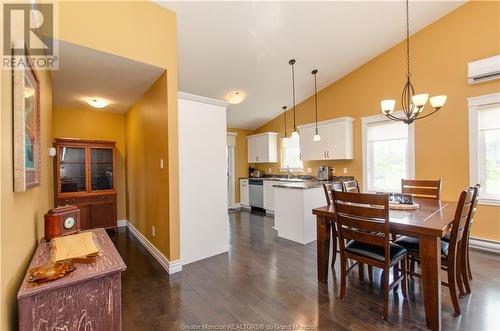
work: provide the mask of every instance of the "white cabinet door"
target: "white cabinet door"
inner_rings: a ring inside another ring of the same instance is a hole
[[[327,131],[327,136],[326,155],[328,159],[332,160],[349,159],[353,159],[352,152],[352,122],[343,122],[339,123],[335,123],[328,126]]]
[[[258,137],[252,137],[247,139],[248,160],[248,163],[254,163],[259,162],[259,145],[260,141],[259,141]]]
[[[321,160],[326,158],[325,147],[325,138],[322,132],[326,132],[322,128],[318,128],[322,141],[313,141],[313,138],[316,132],[315,127],[307,127],[300,129],[300,145],[301,159],[304,161]]]
[[[264,181],[263,185],[263,189],[264,209],[267,211],[274,211],[274,189],[273,185],[279,184],[279,182],[275,181]]]
[[[248,179],[241,179],[240,182],[240,205],[247,206],[249,206],[249,183]]]

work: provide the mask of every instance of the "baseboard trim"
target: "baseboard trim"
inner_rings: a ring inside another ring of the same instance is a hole
[[[125,219],[121,220],[118,220],[117,222],[117,226],[120,227],[127,227],[127,225],[128,221]]]
[[[240,204],[238,203],[236,203],[228,207],[230,209],[236,209],[241,208]]]
[[[139,241],[167,272],[169,274],[173,274],[182,271],[182,262],[180,259],[172,261],[169,261],[145,236],[130,222],[125,220],[125,225],[128,229],[131,234]]]
[[[469,240],[469,247],[476,250],[484,251],[493,253],[500,254],[500,242],[498,241],[488,240],[476,238],[471,237]]]

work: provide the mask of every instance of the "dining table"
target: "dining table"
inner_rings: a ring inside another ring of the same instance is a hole
[[[458,203],[425,198],[414,198],[414,202],[418,204],[418,208],[413,210],[389,210],[390,232],[395,235],[404,235],[419,238],[419,243],[423,292],[427,327],[432,330],[441,330],[441,239],[450,229]],[[319,282],[326,283],[328,279],[329,264],[331,240],[337,240],[335,228],[335,211],[333,204],[311,210],[316,217],[317,237],[317,277]]]

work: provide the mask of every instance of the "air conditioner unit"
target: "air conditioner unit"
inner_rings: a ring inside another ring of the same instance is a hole
[[[500,78],[500,55],[491,57],[468,63],[468,78],[469,84],[474,84],[486,81],[498,79]]]

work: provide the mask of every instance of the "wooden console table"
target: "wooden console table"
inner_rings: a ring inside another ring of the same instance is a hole
[[[76,263],[77,269],[61,279],[46,283],[31,285],[27,283],[28,273],[26,274],[18,294],[19,320],[19,330],[121,330],[121,272],[125,270],[126,266],[104,229],[93,229],[95,243],[103,255],[97,257],[94,262],[86,264]],[[42,239],[39,244],[30,264],[29,268],[45,264],[49,261],[50,250],[49,243]]]

